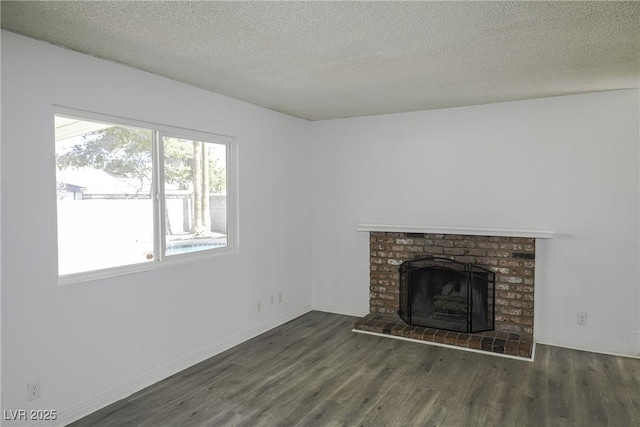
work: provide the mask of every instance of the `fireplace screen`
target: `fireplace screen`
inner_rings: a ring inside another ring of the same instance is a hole
[[[426,257],[404,262],[400,267],[400,303],[399,316],[410,325],[464,332],[480,332],[494,329],[495,274],[488,270],[474,265],[440,257]]]

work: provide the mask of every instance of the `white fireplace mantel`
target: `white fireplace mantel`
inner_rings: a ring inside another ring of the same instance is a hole
[[[475,235],[484,236],[511,237],[517,237],[543,239],[555,239],[558,234],[556,230],[509,229],[492,228],[459,227],[437,226],[413,225],[368,224],[358,224],[357,231],[365,232],[397,232],[420,233],[443,234]]]

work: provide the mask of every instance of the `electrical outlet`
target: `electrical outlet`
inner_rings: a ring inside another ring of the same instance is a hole
[[[37,399],[41,397],[41,391],[40,382],[38,379],[36,382],[30,383],[27,384],[28,394],[28,400],[31,401]]]
[[[582,325],[587,325],[587,313],[585,312],[578,312],[577,315],[577,324]]]
[[[278,303],[282,303],[283,301],[283,294],[284,293],[280,292],[278,294]]]
[[[272,295],[270,299],[271,306],[275,305],[274,304],[274,296]]]
[[[260,312],[261,312],[262,307],[261,302],[262,301],[258,301],[257,304],[257,311]]]

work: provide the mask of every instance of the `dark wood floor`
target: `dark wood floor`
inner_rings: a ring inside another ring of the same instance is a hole
[[[538,345],[534,363],[392,339],[353,333],[351,329],[356,318],[320,312],[312,312],[307,314],[111,405],[72,424],[76,426],[434,426],[640,426],[640,360]]]

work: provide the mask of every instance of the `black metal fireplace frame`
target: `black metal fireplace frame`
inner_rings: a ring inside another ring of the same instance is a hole
[[[457,265],[456,269],[440,266],[443,270],[449,269],[457,273],[464,272],[467,276],[466,321],[467,325],[466,330],[461,332],[473,333],[494,330],[495,326],[495,273],[485,268],[469,263],[460,262],[450,258],[434,256],[427,256],[403,262],[399,268],[400,282],[399,309],[398,314],[403,321],[410,325],[429,327],[434,327],[426,324],[414,323],[412,317],[411,298],[413,295],[413,287],[412,274],[417,271],[434,267],[424,266],[419,266],[420,263],[439,263],[453,265]],[[490,289],[487,289],[487,293],[491,295],[491,314],[488,319],[488,326],[485,330],[484,328],[474,329],[472,310],[473,299],[474,279],[481,277],[476,274],[487,275],[481,279],[486,281],[487,285],[491,284]],[[460,332],[458,329],[451,329],[439,326],[438,329],[450,330]]]

